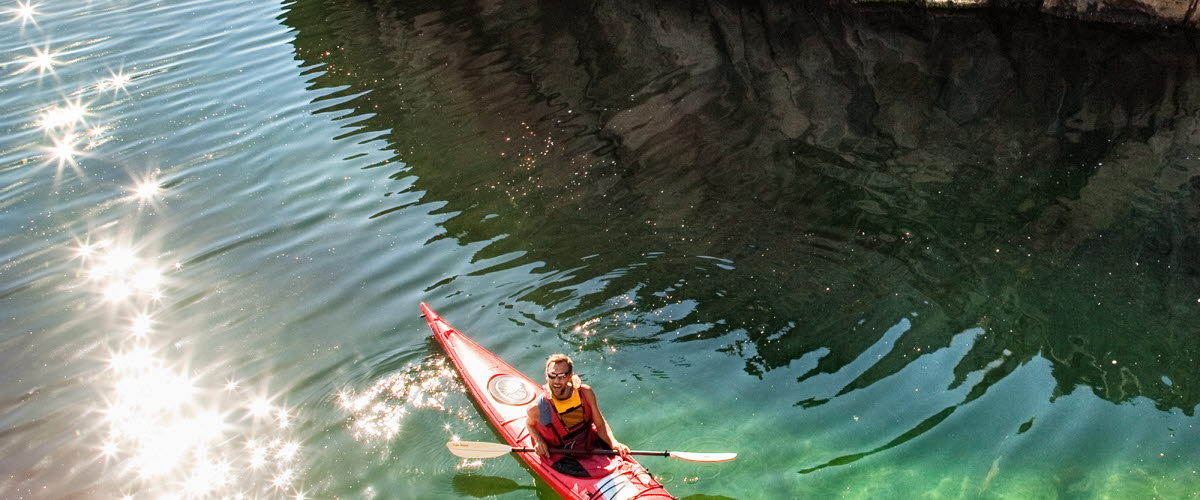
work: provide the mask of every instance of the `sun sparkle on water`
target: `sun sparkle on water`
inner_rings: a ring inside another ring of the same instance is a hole
[[[102,456],[107,459],[110,459],[116,456],[119,450],[118,451],[117,443],[113,441],[110,441],[103,444],[100,451]]]
[[[36,10],[37,5],[32,3],[32,0],[25,2],[18,0],[16,8],[9,9],[13,16],[14,21],[18,20],[21,21],[22,26],[29,22],[36,24],[34,17],[39,14]]]
[[[276,454],[276,458],[286,461],[289,461],[295,458],[300,449],[300,445],[293,442],[289,442],[282,445]]]
[[[92,236],[78,240],[69,251],[71,259],[81,259],[81,282],[103,305],[125,313],[110,326],[115,330],[104,376],[103,402],[96,410],[108,428],[97,434],[95,458],[130,487],[119,493],[160,498],[231,498],[256,488],[273,498],[293,497],[303,476],[304,449],[287,431],[296,417],[293,411],[245,387],[232,375],[219,373],[206,377],[197,376],[188,368],[195,360],[169,358],[173,350],[157,342],[169,342],[170,325],[148,300],[163,296],[164,274],[156,259],[144,255],[145,243]]]
[[[92,257],[97,250],[107,245],[107,242],[101,241],[102,242],[92,243],[89,241],[80,244],[76,251],[77,256],[85,261]]]
[[[465,391],[454,369],[444,357],[417,364],[411,364],[402,371],[375,381],[370,388],[361,392],[344,390],[338,393],[339,404],[351,417],[350,429],[355,440],[390,440],[399,433],[404,419],[414,410],[438,410],[454,416],[463,421],[468,429],[473,429],[477,424],[470,416],[471,412],[464,406],[446,405],[446,398],[452,394],[461,393]],[[444,428],[451,435],[451,427],[448,423]]]
[[[53,106],[42,112],[37,121],[37,125],[45,131],[68,128],[84,122],[89,113],[87,106],[77,99],[76,101],[67,101],[65,105],[59,106]]]
[[[26,63],[23,67],[16,72],[21,73],[38,69],[39,77],[47,72],[53,73],[55,66],[62,63],[54,58],[57,54],[48,48],[40,49],[33,47],[34,55],[23,58],[19,61]]]
[[[141,182],[132,189],[135,197],[140,200],[147,201],[154,199],[158,194],[160,190],[160,186],[157,181],[150,179]]]
[[[181,277],[166,278],[183,268],[181,264],[160,263],[134,235],[148,228],[136,227],[139,218],[106,239],[97,234],[82,236],[64,252],[65,261],[78,259],[78,288],[90,298],[85,302],[97,318],[93,325],[104,344],[96,361],[106,365],[93,382],[101,393],[91,410],[104,424],[84,437],[95,461],[113,480],[114,489],[105,496],[124,498],[306,498],[299,487],[304,478],[305,449],[290,432],[302,414],[262,395],[247,378],[242,385],[238,372],[222,371],[222,359],[206,366],[205,360],[182,354],[168,318],[182,313],[156,310]],[[34,159],[56,166],[55,183],[68,165],[84,179],[80,160],[101,152],[98,148],[110,141],[113,127],[94,117],[91,99],[106,99],[105,92],[126,92],[135,76],[120,68],[82,89],[56,89],[67,97],[55,102],[42,102],[26,127],[42,131],[40,144],[35,146]],[[16,74],[37,72],[38,80],[73,62],[65,55],[71,51],[27,41],[4,67]],[[141,178],[134,178],[126,194],[113,197],[136,201],[137,209],[162,200],[164,191],[156,170]],[[17,0],[1,7],[23,26],[42,15],[33,0]],[[188,334],[200,339],[204,332]]]
[[[283,488],[287,486],[291,483],[292,477],[295,473],[290,469],[285,469],[275,476],[272,480],[272,485],[278,488]]]
[[[106,91],[110,90],[117,91],[123,91],[130,82],[131,78],[122,72],[115,73],[109,78],[102,80],[97,84],[97,88],[102,91]]]
[[[272,409],[270,402],[264,398],[256,398],[248,407],[250,415],[259,418],[269,415]]]
[[[68,164],[73,166],[77,164],[75,157],[80,154],[76,147],[79,139],[75,134],[71,133],[54,140],[54,144],[49,150],[51,157],[60,165]]]
[[[267,464],[267,455],[268,451],[265,447],[255,444],[249,447],[250,456],[249,457],[249,466],[253,469],[259,469]]]
[[[133,321],[133,325],[131,329],[131,334],[135,337],[146,337],[151,332],[152,324],[151,318],[145,314],[139,314]]]

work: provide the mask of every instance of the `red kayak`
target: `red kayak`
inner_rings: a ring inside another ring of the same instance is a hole
[[[463,381],[479,406],[511,447],[532,448],[533,444],[526,425],[527,407],[537,404],[545,389],[452,327],[422,302],[421,309],[434,335],[444,348],[460,373]],[[578,467],[571,463],[575,476],[557,471],[552,465],[565,457],[553,453],[545,459],[532,452],[515,452],[532,471],[548,483],[558,494],[567,499],[618,500],[673,498],[653,476],[635,460],[618,456],[594,455],[580,455],[573,457],[578,463]]]

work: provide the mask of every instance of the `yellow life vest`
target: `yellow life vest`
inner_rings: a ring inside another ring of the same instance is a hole
[[[563,400],[558,400],[551,392],[550,398],[554,404],[556,413],[558,414],[564,427],[568,429],[572,429],[585,421],[588,416],[584,408],[584,404],[581,398],[579,388],[573,388],[570,396]]]

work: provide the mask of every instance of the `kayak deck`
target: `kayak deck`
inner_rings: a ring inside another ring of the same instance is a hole
[[[476,403],[511,447],[534,447],[526,423],[527,408],[537,403],[544,393],[544,388],[464,335],[438,316],[427,304],[421,302],[421,309],[435,337],[447,352]],[[547,482],[558,494],[569,499],[625,500],[673,498],[649,472],[632,458],[598,455],[581,455],[573,457],[577,464],[568,459],[559,466],[577,475],[569,475],[555,470],[554,465],[565,457],[556,454],[544,458],[532,452],[518,452],[518,456],[533,472]],[[582,473],[589,477],[576,477]]]

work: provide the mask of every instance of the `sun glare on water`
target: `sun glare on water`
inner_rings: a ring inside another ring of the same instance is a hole
[[[42,110],[33,125],[42,130],[53,144],[43,149],[49,160],[57,165],[60,172],[64,166],[69,166],[78,170],[78,158],[83,152],[94,148],[106,140],[103,136],[108,127],[96,126],[88,130],[87,120],[91,113],[88,106],[79,99],[69,100],[59,105],[46,107]]]
[[[77,147],[78,141],[78,137],[73,134],[68,134],[60,138],[54,140],[54,144],[49,150],[52,159],[56,161],[61,166],[65,164],[77,165],[75,158],[79,153]]]
[[[39,117],[37,124],[41,128],[48,132],[57,129],[69,128],[84,122],[85,118],[89,112],[87,106],[78,100],[74,101],[68,101],[64,105],[47,108]]]
[[[130,82],[131,78],[122,72],[111,74],[111,77],[100,81],[97,85],[97,89],[103,91],[123,91]]]
[[[477,426],[466,406],[454,406],[445,404],[447,397],[452,394],[466,392],[454,369],[444,357],[406,366],[404,370],[378,380],[368,390],[343,392],[338,395],[339,404],[351,417],[350,429],[355,439],[364,441],[389,440],[399,433],[404,419],[411,411],[421,409],[440,411],[452,415],[472,430]],[[444,429],[451,435],[451,426],[447,425]]]
[[[59,54],[53,51],[48,47],[41,48],[31,47],[33,55],[22,58],[18,61],[25,64],[16,73],[22,73],[29,72],[34,70],[38,71],[39,79],[46,73],[54,73],[56,66],[60,66],[62,62],[55,58]]]
[[[9,9],[13,16],[13,21],[20,21],[23,27],[26,23],[32,23],[36,24],[34,17],[39,14],[36,10],[37,5],[32,3],[32,0],[24,2],[18,0],[16,7]]]
[[[132,498],[236,498],[240,497],[275,498],[303,496],[298,485],[303,479],[304,448],[287,433],[296,421],[295,410],[246,384],[194,375],[192,359],[171,359],[169,345],[159,341],[170,329],[154,308],[166,289],[177,284],[168,280],[155,258],[147,256],[144,245],[117,243],[124,238],[89,238],[78,245],[71,254],[81,262],[81,286],[91,289],[107,310],[130,311],[115,332],[107,364],[102,407],[97,409],[106,430],[96,444],[96,458],[133,489]]]
[[[303,410],[290,406],[282,394],[270,392],[265,374],[250,375],[230,372],[225,360],[204,359],[181,348],[193,341],[201,345],[207,332],[181,332],[175,318],[188,311],[167,307],[172,290],[186,288],[179,260],[165,260],[171,251],[158,248],[163,242],[135,235],[155,234],[162,219],[146,217],[145,207],[158,208],[167,192],[158,169],[135,175],[129,186],[111,185],[104,175],[84,176],[84,162],[101,159],[100,168],[125,165],[105,155],[99,147],[111,141],[115,123],[123,123],[120,105],[138,97],[127,92],[134,79],[146,77],[119,70],[88,79],[89,84],[80,88],[64,88],[64,83],[79,79],[61,70],[73,61],[87,60],[114,68],[124,62],[104,59],[104,52],[69,57],[63,54],[87,51],[93,42],[81,41],[51,49],[56,40],[26,40],[5,65],[5,77],[24,74],[17,82],[54,96],[50,102],[34,103],[26,128],[40,133],[41,139],[28,148],[23,166],[57,165],[54,175],[55,195],[65,196],[78,188],[68,181],[110,193],[99,211],[116,214],[109,220],[90,221],[103,228],[81,236],[63,251],[63,259],[78,264],[75,282],[64,293],[79,293],[80,311],[101,346],[90,353],[103,367],[90,382],[97,395],[91,407],[95,428],[76,433],[91,444],[95,467],[101,467],[104,480],[89,496],[123,498],[305,498],[306,449],[292,434],[307,424]],[[12,24],[36,23],[46,17],[32,0],[7,2]],[[65,180],[61,175],[68,165],[79,177]],[[43,35],[40,29],[21,30],[19,35]],[[39,85],[29,84],[35,71]]]
[[[157,181],[151,179],[140,182],[131,189],[134,197],[141,201],[150,201],[155,199],[160,193],[160,186]]]
[[[302,479],[296,468],[303,455],[303,448],[277,427],[256,423],[246,407],[233,398],[223,401],[213,396],[225,388],[206,385],[183,368],[171,365],[152,347],[139,347],[113,355],[109,366],[113,379],[109,405],[100,411],[108,427],[107,439],[100,446],[99,457],[125,474],[148,492],[174,492],[184,498],[231,497],[246,489],[268,485],[278,494],[293,494],[295,482]]]

